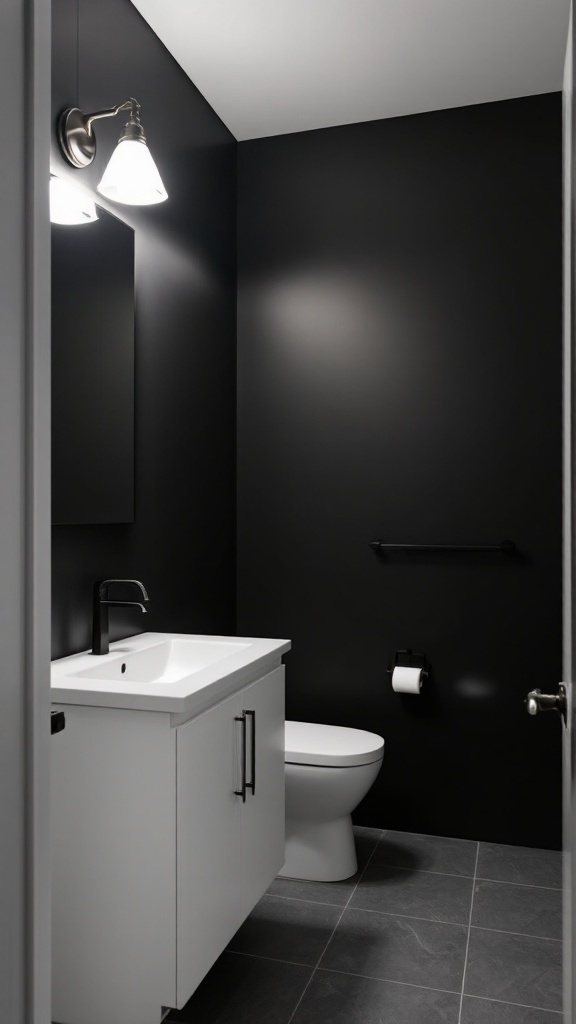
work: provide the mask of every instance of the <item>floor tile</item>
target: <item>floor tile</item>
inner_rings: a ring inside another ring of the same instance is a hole
[[[230,951],[250,954],[312,966],[316,964],[325,947],[342,912],[340,907],[282,899],[271,896],[264,896],[233,938],[228,947]]]
[[[472,919],[472,924],[479,927],[528,934],[540,937],[562,939],[562,892],[558,890],[498,882],[480,880],[475,883]]]
[[[346,910],[320,962],[322,968],[375,978],[461,992],[467,939],[467,928],[463,926],[403,918],[358,910]]]
[[[473,879],[469,878],[407,870],[383,865],[376,865],[370,862],[349,904],[358,908],[452,923],[468,924],[472,894]]]
[[[358,862],[358,872],[350,878],[339,882],[319,882],[278,877],[274,881],[268,890],[268,894],[291,898],[322,902],[335,905],[344,906],[347,902],[357,883],[366,864],[372,855],[378,843],[381,834],[378,830],[360,829],[355,829],[355,839]]]
[[[378,845],[373,857],[373,863],[385,863],[392,866],[447,873],[472,877],[474,873],[478,843],[464,840],[388,831]]]
[[[554,1012],[530,1008],[499,1002],[493,1002],[480,998],[464,997],[462,1008],[461,1024],[562,1024],[562,1015]]]
[[[167,1020],[184,1024],[255,1024],[287,1024],[310,978],[312,972],[310,968],[229,953],[223,953],[195,993],[181,1011],[170,1010]]]
[[[435,991],[370,979],[341,975],[321,970],[317,971],[293,1019],[293,1024],[458,1024],[460,995]]]
[[[487,879],[556,888],[562,888],[562,853],[557,851],[491,844],[480,842],[477,877]]]
[[[562,943],[553,940],[514,935],[471,928],[464,990],[467,994],[480,996],[552,1010],[560,1010],[562,1001]]]

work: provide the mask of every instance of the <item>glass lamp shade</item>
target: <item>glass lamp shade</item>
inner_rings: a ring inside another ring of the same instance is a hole
[[[53,176],[50,179],[49,191],[50,211],[50,219],[52,223],[63,225],[74,225],[90,223],[98,219],[94,201],[64,179]]]
[[[167,194],[154,161],[145,142],[129,139],[121,139],[112,155],[97,189],[105,197],[115,202],[131,205],[148,205],[162,202],[167,199]]]

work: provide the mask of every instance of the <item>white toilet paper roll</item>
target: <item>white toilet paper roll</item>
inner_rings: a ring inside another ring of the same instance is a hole
[[[402,666],[396,666],[393,671],[392,676],[392,685],[395,692],[418,694],[420,693],[422,682],[422,669],[414,667]]]

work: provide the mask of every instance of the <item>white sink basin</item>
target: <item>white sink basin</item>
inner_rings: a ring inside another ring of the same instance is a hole
[[[52,702],[60,704],[79,704],[147,710],[169,711],[178,714],[196,714],[279,665],[282,655],[292,647],[289,640],[159,633],[145,633],[111,644],[108,655],[97,656],[84,652],[52,662],[51,678]]]
[[[114,652],[114,656],[99,656],[94,667],[78,671],[73,670],[70,675],[80,678],[142,683],[156,682],[166,684],[174,683],[247,648],[250,643],[217,640],[197,639],[179,639],[171,638],[141,650],[122,653]]]

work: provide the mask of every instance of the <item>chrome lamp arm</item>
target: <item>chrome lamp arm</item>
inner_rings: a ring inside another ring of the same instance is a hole
[[[86,114],[78,107],[69,108],[62,113],[58,126],[58,136],[61,149],[68,162],[76,168],[83,168],[92,163],[96,153],[96,140],[92,127],[93,122],[100,119],[115,117],[121,110],[130,110],[130,117],[121,134],[121,139],[128,138],[145,143],[146,139],[139,117],[140,103],[132,97],[117,105]]]

